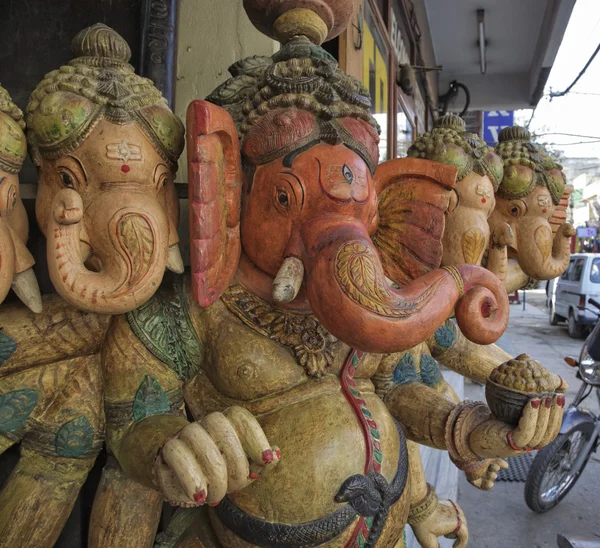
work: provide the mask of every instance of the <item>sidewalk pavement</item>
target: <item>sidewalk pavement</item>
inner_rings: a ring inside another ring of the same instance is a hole
[[[545,514],[538,515],[528,509],[524,501],[524,483],[497,482],[491,492],[480,491],[471,486],[461,473],[459,480],[459,503],[466,515],[470,535],[469,548],[556,548],[556,533],[589,535],[600,532],[600,453],[591,457],[582,477],[563,501],[556,508]],[[570,385],[566,395],[568,405],[581,384],[575,377],[575,371],[564,363],[563,356],[579,357],[583,341],[569,338],[565,325],[550,326],[544,305],[545,293],[538,291],[527,292],[526,310],[522,304],[512,304],[508,329],[497,344],[513,356],[525,352],[541,362],[545,367],[564,378]],[[483,386],[468,382],[465,386],[465,397],[474,400],[485,400]],[[588,408],[598,412],[597,402],[593,394],[584,402]]]

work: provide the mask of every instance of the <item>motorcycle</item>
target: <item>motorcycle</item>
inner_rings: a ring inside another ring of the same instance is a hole
[[[600,444],[600,417],[580,405],[594,390],[600,406],[600,323],[599,321],[584,343],[578,360],[571,358],[564,358],[567,364],[578,369],[576,377],[583,382],[572,403],[565,412],[559,434],[554,441],[538,452],[529,470],[525,486],[525,500],[528,507],[536,513],[545,513],[554,507],[568,494],[583,472],[588,461]],[[600,310],[600,303],[590,298],[587,302]],[[600,317],[600,312],[593,312]]]

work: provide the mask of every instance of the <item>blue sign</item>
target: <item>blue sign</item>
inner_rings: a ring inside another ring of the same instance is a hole
[[[495,146],[498,142],[498,133],[504,128],[514,125],[514,111],[500,110],[494,111],[484,111],[483,122],[483,140],[490,146]]]

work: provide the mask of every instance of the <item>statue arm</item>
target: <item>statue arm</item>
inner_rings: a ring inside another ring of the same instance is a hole
[[[437,449],[446,450],[445,431],[445,426],[456,404],[446,397],[429,387],[417,382],[407,384],[397,385],[388,393],[384,400],[393,417],[401,423],[405,428],[408,438],[414,441]]]
[[[102,363],[105,382],[105,411],[107,419],[107,443],[109,451],[115,455],[124,471],[132,478],[149,487],[156,488],[153,479],[154,462],[160,449],[168,439],[174,436],[188,424],[185,415],[181,382],[175,373],[150,353],[132,331],[125,316],[114,316],[111,321],[102,352]]]
[[[534,395],[525,406],[517,426],[506,424],[493,417],[488,407],[482,402],[464,402],[457,404],[430,388],[418,383],[397,386],[387,394],[384,400],[391,413],[405,428],[409,439],[428,446],[448,451],[452,460],[460,465],[488,458],[505,458],[543,447],[555,438],[560,428],[565,400],[563,395],[557,394],[541,399]]]
[[[506,274],[503,281],[507,292],[509,295],[522,288],[530,282],[531,278],[523,272],[516,259],[509,259],[507,265]]]
[[[492,370],[499,365],[511,359],[511,356],[496,345],[479,345],[467,340],[453,320],[448,320],[428,341],[429,348],[433,357],[440,363],[463,376],[480,383],[484,384]]]
[[[438,537],[458,539],[454,546],[465,547],[468,541],[468,531],[465,517],[461,508],[452,500],[438,498],[435,490],[426,480],[418,445],[408,440],[407,445],[409,457],[409,466],[411,481],[411,495],[408,522],[419,544],[424,547],[439,547]]]
[[[19,303],[3,304],[0,313],[0,324],[2,328],[2,337],[0,337],[0,351],[3,360],[0,377],[4,377],[32,369],[39,366],[53,364],[78,357],[94,355],[99,352],[109,323],[109,316],[79,311],[57,295],[45,295],[43,299],[43,312],[35,314]]]

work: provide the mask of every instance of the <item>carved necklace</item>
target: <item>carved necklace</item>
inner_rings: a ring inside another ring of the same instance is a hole
[[[307,315],[295,313],[276,308],[245,289],[240,285],[236,285],[229,288],[221,297],[222,301],[231,313],[249,327],[264,336],[284,346],[290,350],[299,364],[303,367],[308,375],[312,377],[322,377],[333,363],[333,346],[338,340],[325,329],[314,315]]]

